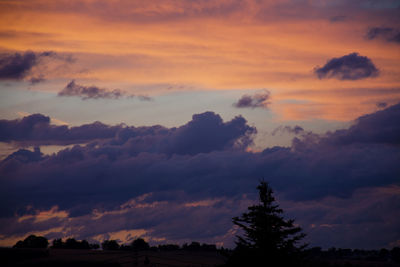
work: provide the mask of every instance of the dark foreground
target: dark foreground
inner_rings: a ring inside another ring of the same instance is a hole
[[[223,266],[227,258],[218,251],[186,251],[182,250],[170,251],[143,251],[139,252],[123,251],[110,251],[75,249],[22,249],[0,248],[0,266],[14,266],[25,267],[29,266],[38,267],[48,267],[52,266],[63,267],[71,266],[78,267],[82,266],[89,267],[99,266],[104,267],[145,266],[187,266],[196,267]],[[394,267],[400,265],[393,262],[372,260],[340,259],[329,259],[319,257],[311,260],[307,266],[314,267],[318,266],[337,267],[349,267],[353,266],[362,267]]]
[[[109,267],[114,266],[185,266],[203,266],[205,267],[222,265],[225,261],[225,257],[216,252],[200,251],[144,251],[140,252],[120,251],[106,251],[84,250],[62,249],[12,249],[4,248],[0,250],[1,261],[0,266],[34,266],[41,267],[58,266],[62,267],[71,266],[77,267],[84,266],[105,266]]]

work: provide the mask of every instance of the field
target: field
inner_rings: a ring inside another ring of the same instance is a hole
[[[76,267],[83,266],[186,266],[201,267],[216,266],[224,263],[225,258],[217,252],[197,251],[148,251],[144,252],[116,251],[75,250],[65,249],[9,249],[5,248],[0,250],[1,262],[2,266],[39,266],[43,267],[54,266],[72,266]]]
[[[72,249],[22,249],[0,248],[0,266],[37,267],[49,267],[51,266],[64,267],[70,266],[77,267],[83,266],[88,267],[93,267],[97,266],[104,267],[146,266],[169,266],[204,267],[219,266],[225,263],[226,258],[217,251],[189,251],[185,250],[167,251],[144,251],[140,252],[124,251],[108,251],[94,250]],[[344,260],[326,259],[315,259],[309,262],[309,266],[316,267],[324,266],[335,267],[348,267],[352,266],[359,267],[394,267],[400,265],[393,262],[387,261],[362,260],[350,259]]]

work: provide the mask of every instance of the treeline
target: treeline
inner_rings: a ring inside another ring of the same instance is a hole
[[[64,243],[60,237],[59,239],[55,239],[53,240],[51,248],[58,249],[98,249],[100,248],[99,244],[93,243],[95,244],[90,244],[88,241],[84,240],[78,241],[80,240],[76,240],[73,238],[68,238]]]
[[[198,242],[192,242],[189,244],[186,243],[181,246],[174,244],[166,244],[155,246],[150,246],[143,238],[138,238],[129,244],[124,244],[120,245],[117,240],[105,240],[101,243],[101,248],[104,250],[112,250],[135,251],[151,250],[152,251],[172,251],[176,250],[195,251],[218,251],[216,245],[212,244],[201,244]],[[95,243],[92,244],[85,240],[77,240],[73,238],[69,238],[64,241],[60,238],[53,240],[50,248],[55,249],[99,249],[100,245]],[[22,241],[18,241],[12,248],[47,248],[49,245],[47,238],[40,236],[30,235]],[[220,250],[224,250],[223,248]]]
[[[164,244],[156,246],[150,246],[146,241],[140,238],[134,240],[131,244],[125,245],[127,244],[119,245],[116,240],[106,240],[101,244],[103,250],[110,250],[141,251],[145,250],[156,251],[175,251],[179,250],[188,251],[213,251],[224,250],[223,248],[217,249],[216,245],[212,244],[207,244],[205,243],[201,244],[198,242],[192,242],[189,244],[186,243],[181,246],[177,244]]]

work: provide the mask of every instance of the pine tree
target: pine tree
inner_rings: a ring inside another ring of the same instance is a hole
[[[243,213],[240,217],[235,217],[232,219],[234,224],[241,228],[244,234],[243,236],[237,236],[238,239],[236,243],[237,246],[231,259],[228,265],[241,265],[258,266],[258,264],[264,266],[269,263],[273,266],[283,266],[289,263],[298,262],[300,253],[306,245],[298,247],[296,245],[305,236],[300,227],[294,226],[294,220],[289,219],[287,220],[282,216],[283,212],[275,202],[272,190],[266,182],[262,181],[257,188],[259,192],[259,204],[248,207],[248,212]]]

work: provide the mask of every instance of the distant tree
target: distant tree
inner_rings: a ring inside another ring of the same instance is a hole
[[[47,248],[47,247],[49,243],[47,239],[47,238],[40,236],[30,235],[22,241],[19,241],[12,247],[17,248]]]
[[[63,248],[64,244],[61,238],[57,238],[59,239],[54,239],[52,242],[52,247],[50,248],[57,248],[55,249]]]
[[[106,240],[101,244],[104,251],[105,250],[117,250],[119,249],[119,245],[116,240]]]
[[[73,238],[68,238],[65,243],[65,248],[71,249],[75,249],[79,248],[79,242]]]
[[[58,248],[71,249],[95,249],[99,248],[99,245],[97,244],[89,244],[89,242],[85,240],[80,241],[76,240],[73,238],[68,238],[64,243],[60,237],[59,239],[55,239],[52,241],[52,245],[53,244],[51,248],[60,249]]]
[[[82,240],[80,243],[79,247],[81,248],[79,249],[90,249],[90,245],[88,241],[86,240]]]
[[[127,245],[123,244],[121,246],[120,244],[119,250],[126,251],[131,251],[132,250],[132,246],[131,245]]]
[[[265,266],[269,264],[272,266],[299,266],[299,256],[306,245],[298,247],[296,245],[305,236],[300,227],[294,226],[294,220],[286,220],[282,215],[283,211],[275,202],[272,190],[266,182],[262,181],[257,188],[259,192],[259,204],[248,207],[248,212],[243,213],[240,217],[235,217],[232,219],[234,224],[238,226],[243,232],[243,236],[237,236],[236,247],[232,256],[228,263],[231,266]]]
[[[136,239],[132,242],[131,246],[133,250],[148,250],[150,247],[148,243],[143,239],[142,238],[138,238]]]

